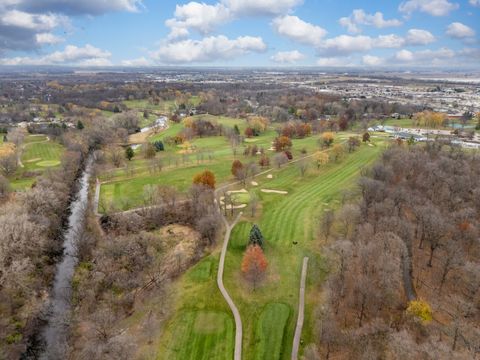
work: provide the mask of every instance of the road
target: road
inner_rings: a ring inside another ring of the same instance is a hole
[[[234,316],[235,322],[236,333],[235,334],[235,341],[234,360],[241,360],[242,356],[242,345],[243,331],[241,318],[238,309],[224,286],[223,279],[224,267],[226,254],[230,237],[231,231],[241,216],[243,212],[240,212],[235,219],[232,224],[228,224],[228,222],[222,215],[222,218],[225,224],[226,228],[224,240],[221,252],[219,266],[217,276],[217,284],[219,289],[229,306]]]
[[[298,359],[298,354],[299,348],[304,319],[305,295],[305,289],[307,270],[308,262],[309,258],[304,256],[301,277],[299,295],[299,301],[298,316],[297,321],[293,343],[291,359],[296,360]]]

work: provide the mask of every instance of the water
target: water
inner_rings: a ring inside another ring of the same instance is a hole
[[[76,245],[80,238],[84,224],[85,216],[85,212],[88,202],[88,185],[93,158],[87,161],[86,167],[79,181],[79,189],[76,197],[70,206],[71,213],[68,222],[68,226],[64,235],[63,254],[63,258],[61,262],[57,264],[51,297],[51,301],[47,318],[48,322],[42,332],[42,337],[45,343],[45,351],[41,359],[63,359],[66,348],[68,339],[68,325],[70,316],[72,288],[71,287],[71,282],[77,262],[77,250]]]

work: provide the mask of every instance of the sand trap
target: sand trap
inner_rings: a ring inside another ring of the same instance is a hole
[[[247,204],[239,204],[241,205],[237,205],[233,206],[233,209],[241,209],[247,207]],[[227,210],[231,210],[232,208],[232,206],[230,205],[228,205],[226,206]]]
[[[289,193],[287,191],[283,191],[270,189],[261,189],[262,192],[267,193],[272,193],[281,194],[285,195]]]
[[[271,151],[275,151],[276,150],[272,147],[267,150]]]
[[[368,146],[373,147],[374,145],[369,143]]]
[[[247,193],[249,192],[245,189],[241,189],[239,190],[235,190],[227,191],[227,194],[242,193]]]
[[[27,163],[36,162],[42,160],[42,158],[35,158],[25,161]]]
[[[252,181],[251,184],[253,186],[258,186],[258,183],[254,181]]]
[[[272,179],[273,177],[273,175],[272,174],[268,174],[267,177],[268,179]]]

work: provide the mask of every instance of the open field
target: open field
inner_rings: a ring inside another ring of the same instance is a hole
[[[362,167],[370,165],[382,151],[383,139],[379,138],[374,146],[362,145],[356,152],[349,154],[341,161],[329,164],[319,170],[311,166],[307,174],[302,179],[295,164],[273,171],[273,180],[263,175],[256,178],[259,186],[248,190],[256,192],[261,202],[257,215],[253,218],[245,211],[242,221],[233,229],[226,259],[225,285],[239,309],[243,322],[243,358],[248,359],[289,359],[297,314],[298,292],[302,259],[306,255],[311,257],[307,281],[306,319],[302,336],[303,344],[306,345],[313,341],[315,322],[313,311],[320,297],[315,293],[326,274],[326,265],[319,250],[320,244],[316,241],[317,221],[325,209],[339,207],[342,192],[354,185]],[[228,349],[233,345],[233,337],[220,338],[212,334],[210,341],[200,340],[189,328],[185,328],[184,312],[197,314],[226,312],[232,323],[233,318],[216,286],[215,279],[218,263],[217,255],[210,255],[191,269],[175,284],[176,310],[159,342],[158,355],[161,359],[167,349],[179,346],[171,339],[179,338],[197,347],[197,343],[207,343],[211,360],[231,358],[230,350],[218,354],[215,349],[223,348]],[[258,224],[266,240],[265,254],[269,263],[266,279],[263,284],[254,291],[245,281],[240,272],[240,266],[252,223]],[[189,359],[207,353],[192,349],[188,354],[169,352],[171,359]],[[260,192],[261,187],[288,191],[288,195]],[[213,344],[214,339],[222,344]]]

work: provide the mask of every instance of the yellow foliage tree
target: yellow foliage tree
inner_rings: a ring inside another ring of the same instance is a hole
[[[420,320],[425,323],[430,322],[433,318],[432,314],[432,310],[430,306],[426,301],[419,299],[418,300],[414,300],[410,301],[406,311],[407,313],[408,314]]]
[[[329,157],[327,153],[325,152],[319,152],[315,155],[315,159],[318,170],[321,166],[328,164],[329,160]]]
[[[321,138],[322,146],[329,147],[334,141],[334,133],[330,132],[324,132],[321,136]]]

